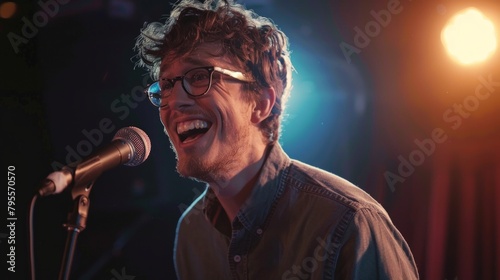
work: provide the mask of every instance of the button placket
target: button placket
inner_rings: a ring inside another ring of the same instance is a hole
[[[241,260],[241,256],[239,255],[235,255],[233,258],[233,260],[237,263],[239,263]]]

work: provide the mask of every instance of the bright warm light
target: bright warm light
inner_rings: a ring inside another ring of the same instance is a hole
[[[0,5],[0,18],[8,19],[9,18],[13,16],[16,11],[17,7],[17,5],[13,2],[5,2],[1,4]]]
[[[446,49],[451,56],[463,64],[471,64],[481,62],[487,59],[495,52],[497,45],[497,40],[493,23],[478,10],[474,8],[469,8],[460,12],[453,17],[443,29],[441,35],[441,39]]]

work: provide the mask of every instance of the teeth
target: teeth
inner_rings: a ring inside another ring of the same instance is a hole
[[[200,120],[193,120],[191,121],[182,122],[178,124],[177,125],[177,132],[178,134],[182,134],[188,131],[196,128],[197,129],[207,128],[208,127],[208,123],[206,121]]]

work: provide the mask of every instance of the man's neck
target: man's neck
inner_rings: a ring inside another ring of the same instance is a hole
[[[231,223],[235,218],[241,207],[250,195],[258,179],[262,167],[266,158],[268,150],[266,148],[261,158],[247,166],[242,170],[238,172],[227,181],[223,182],[209,183],[210,187],[214,190],[214,192],[225,211]]]

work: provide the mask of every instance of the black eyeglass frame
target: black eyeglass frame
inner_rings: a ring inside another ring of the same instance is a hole
[[[182,87],[186,93],[190,96],[194,98],[200,97],[206,94],[210,89],[212,85],[213,79],[213,73],[218,72],[226,75],[232,78],[242,82],[254,82],[254,80],[246,76],[241,72],[231,70],[222,68],[217,66],[204,66],[193,68],[187,71],[181,76],[175,77],[171,79],[165,78],[160,79],[166,81],[167,81],[170,86],[168,90],[172,90],[175,85],[176,81],[181,81]],[[185,79],[187,74],[191,72],[200,69],[204,69],[208,71],[209,75],[209,82],[205,91],[199,94],[194,94],[190,92],[187,88],[185,83],[190,83]],[[170,96],[170,93],[166,96],[161,93],[166,89],[161,89],[160,81],[156,81],[149,85],[145,88],[144,92],[148,97],[151,103],[156,107],[162,108],[166,105],[161,105],[162,98]]]

